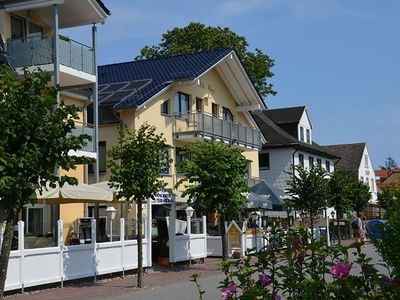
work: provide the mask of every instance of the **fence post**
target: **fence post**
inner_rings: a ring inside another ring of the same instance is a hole
[[[147,230],[146,234],[147,248],[146,247],[147,253],[147,267],[151,267],[152,265],[152,202],[151,198],[148,198],[147,201]]]
[[[204,254],[207,258],[207,231],[206,216],[203,216],[203,226],[204,242]]]
[[[63,288],[64,284],[64,275],[63,252],[64,248],[63,233],[63,222],[62,220],[58,220],[57,223],[57,235],[58,233],[57,239],[59,250],[59,264],[60,272],[61,288]]]
[[[187,227],[188,243],[188,254],[189,264],[191,267],[191,217],[189,216],[187,216]]]
[[[24,270],[24,259],[25,255],[24,236],[24,223],[23,221],[19,221],[18,224],[18,248],[20,255],[20,277],[21,289],[21,293],[24,293],[24,276],[23,278]]]
[[[97,220],[95,219],[91,219],[91,239],[93,246],[93,265],[94,281],[96,284],[97,280],[97,248],[96,232]]]
[[[125,220],[124,218],[120,218],[120,233],[121,251],[121,262],[122,274],[123,278],[125,275],[124,260],[124,256],[125,238]]]

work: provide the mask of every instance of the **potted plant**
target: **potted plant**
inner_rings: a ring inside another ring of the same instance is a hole
[[[158,258],[159,266],[164,267],[168,267],[170,266],[169,261],[169,247],[167,246],[165,241],[161,241],[160,243],[159,250],[159,254]]]

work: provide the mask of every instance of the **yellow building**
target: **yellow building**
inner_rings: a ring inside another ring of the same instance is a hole
[[[6,1],[2,0],[0,4],[0,33],[10,63],[18,73],[22,74],[24,67],[34,71],[39,67],[43,70],[50,72],[52,76],[53,84],[59,84],[61,88],[59,103],[74,104],[82,107],[83,111],[74,133],[79,134],[85,133],[93,136],[93,142],[86,145],[84,149],[73,154],[96,158],[95,128],[94,124],[88,124],[86,108],[92,101],[96,101],[96,97],[87,93],[77,93],[76,90],[86,86],[96,90],[97,81],[96,50],[96,23],[103,23],[110,13],[100,0],[40,0]],[[83,204],[67,204],[62,206],[55,205],[51,206],[43,205],[27,206],[22,215],[26,223],[26,232],[35,235],[45,234],[53,229],[57,219],[64,219],[64,225],[68,231],[76,218],[83,217],[85,213]],[[90,47],[74,41],[68,37],[60,35],[60,30],[85,25],[92,26],[93,43]],[[87,182],[87,166],[80,165],[68,174],[75,177],[81,182]],[[60,173],[65,174],[61,169]]]
[[[158,132],[163,134],[171,148],[170,155],[173,161],[169,168],[161,175],[172,189],[181,176],[174,165],[182,159],[181,150],[186,143],[202,139],[215,138],[243,149],[245,157],[252,161],[249,167],[249,178],[258,177],[259,173],[258,160],[258,151],[261,147],[262,137],[249,111],[265,108],[265,104],[254,87],[234,50],[230,49],[218,49],[198,53],[172,56],[100,66],[98,71],[99,77],[99,147],[100,181],[109,180],[110,172],[106,167],[106,151],[117,144],[119,125],[126,125],[131,129],[137,129],[145,122],[155,126]],[[121,214],[129,219],[131,215],[126,211]],[[158,214],[153,208],[153,216]]]

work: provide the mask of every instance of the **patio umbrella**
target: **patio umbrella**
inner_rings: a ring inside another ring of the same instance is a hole
[[[269,185],[265,181],[261,181],[261,182],[257,184],[250,188],[250,191],[258,195],[269,195],[269,199],[272,203],[274,209],[278,207],[282,207],[283,203],[282,199],[280,198],[286,196],[286,193],[282,190],[278,188],[273,187]]]
[[[270,209],[274,208],[272,203],[269,199],[269,195],[259,195],[255,193],[245,193],[247,198],[247,202],[245,204],[245,208],[250,209]]]
[[[57,183],[55,188],[48,187],[43,190],[41,195],[38,189],[36,192],[38,203],[51,204],[83,203],[105,203],[113,201],[113,194],[109,192],[103,190],[86,184],[81,183],[77,185],[72,185],[65,183],[61,188]]]

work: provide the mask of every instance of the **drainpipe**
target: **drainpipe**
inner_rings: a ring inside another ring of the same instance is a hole
[[[297,149],[292,153],[292,171],[293,169],[292,176],[294,180],[295,174],[295,162],[294,157],[295,159],[295,155],[299,150],[299,148],[295,148]],[[294,218],[296,218],[296,210],[294,210]]]
[[[98,109],[98,79],[97,56],[97,28],[95,22],[92,27],[92,40],[93,62],[95,81],[93,89],[93,105],[94,127],[94,147],[96,154],[96,158],[94,170],[94,182],[97,183],[99,182],[99,158],[98,147],[99,141],[98,120],[99,116]],[[99,205],[97,202],[94,207],[94,217],[98,223],[99,217]],[[100,226],[96,226],[96,239],[99,240],[99,234]]]
[[[53,57],[54,79],[54,86],[56,87],[60,84],[59,63],[59,21],[58,6],[54,4],[53,9]],[[60,208],[59,204],[52,204],[51,207],[51,226],[53,230],[53,235],[56,239],[57,235],[57,223],[60,216]],[[57,92],[57,103],[54,107],[56,110],[61,104],[60,94],[61,93]],[[60,176],[60,168],[55,167],[54,173],[56,176]]]

